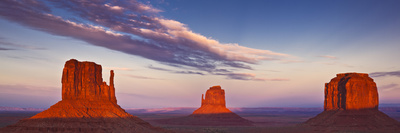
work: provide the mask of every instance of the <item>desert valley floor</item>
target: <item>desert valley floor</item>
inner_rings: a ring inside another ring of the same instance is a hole
[[[160,120],[183,117],[190,115],[196,108],[171,108],[149,109],[126,109],[127,112],[140,118],[150,123],[155,126],[160,127],[177,132],[213,133],[248,132],[263,132],[267,131],[272,132],[292,132],[297,131],[301,132],[301,130],[295,126],[302,123],[322,112],[324,108],[276,108],[266,107],[264,108],[231,108],[229,109],[246,119],[254,122],[253,126],[216,126],[212,127],[208,126],[174,125],[160,122]],[[42,111],[31,111],[27,110],[17,111],[4,110],[0,112],[0,128],[16,123],[18,120],[30,117]],[[400,122],[400,105],[382,105],[379,110],[390,116]]]

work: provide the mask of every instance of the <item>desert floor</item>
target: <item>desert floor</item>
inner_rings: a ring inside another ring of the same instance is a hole
[[[322,112],[322,108],[250,108],[230,109],[242,117],[249,120],[254,122],[253,126],[201,126],[179,125],[171,125],[160,123],[159,124],[158,120],[188,116],[192,110],[196,108],[186,108],[181,110],[177,109],[173,111],[166,111],[162,109],[158,111],[148,111],[145,109],[136,110],[134,109],[127,109],[126,111],[131,114],[140,118],[150,123],[155,126],[160,127],[180,133],[191,133],[189,132],[198,133],[226,133],[253,132],[308,132],[308,129],[300,128],[297,125],[304,122]],[[40,112],[38,111],[0,111],[0,127],[4,127],[15,123],[21,119],[28,118]],[[381,107],[380,110],[400,122],[400,107]]]

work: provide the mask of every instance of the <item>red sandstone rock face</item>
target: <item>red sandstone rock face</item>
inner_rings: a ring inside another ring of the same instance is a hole
[[[219,86],[214,86],[206,91],[206,95],[204,100],[204,95],[202,95],[202,100],[201,107],[193,112],[192,114],[186,117],[175,118],[169,119],[163,119],[157,121],[160,123],[170,125],[187,125],[218,126],[251,126],[252,122],[243,118],[226,108],[225,97],[225,91]]]
[[[115,90],[113,80],[114,73],[111,69],[110,76],[110,86],[107,85],[106,82],[103,82],[102,75],[102,69],[101,65],[99,65],[93,62],[79,62],[74,59],[70,59],[72,60],[67,61],[63,70],[62,83],[62,100],[76,100],[81,99],[79,100],[100,101],[111,101],[116,103]]]
[[[210,89],[206,91],[206,96],[204,100],[203,96],[205,95],[202,95],[202,101],[201,105],[210,105],[221,106],[226,107],[225,98],[225,91],[219,86],[212,86],[214,87],[210,87]]]
[[[333,78],[330,82],[325,84],[325,93],[324,110],[331,110],[342,109],[349,110],[370,109],[377,109],[379,104],[378,97],[377,88],[375,83],[372,78],[369,77],[368,74],[358,73],[344,73],[342,74],[337,74],[337,77]]]
[[[203,97],[205,95],[202,95],[202,100],[201,107],[193,112],[193,114],[208,114],[227,113],[233,113],[228,109],[226,108],[225,97],[225,91],[219,86],[214,86],[209,88],[206,92],[205,100]]]
[[[325,84],[325,92],[324,111],[300,125],[307,127],[311,127],[314,132],[400,132],[400,123],[378,110],[378,94],[376,85],[372,78],[369,77],[368,74],[356,73],[342,73],[344,74],[339,74],[328,83]]]
[[[110,87],[102,80],[102,70],[101,66],[92,62],[80,62],[74,59],[72,59],[66,62],[63,72],[62,81],[62,101],[60,101],[46,110],[28,119],[24,119],[13,125],[8,126],[0,130],[0,132],[81,132],[147,132],[151,133],[156,132],[166,132],[163,129],[154,127],[137,117],[133,116],[128,113],[117,104],[113,80],[114,74],[112,70],[110,76]]]

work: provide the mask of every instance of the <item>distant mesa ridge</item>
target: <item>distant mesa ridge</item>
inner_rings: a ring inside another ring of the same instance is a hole
[[[147,132],[151,133],[156,132],[166,132],[163,129],[154,127],[148,123],[135,116],[133,116],[128,113],[118,105],[115,95],[114,80],[113,81],[114,73],[111,69],[110,80],[110,85],[107,85],[102,78],[102,66],[92,62],[80,62],[74,59],[71,59],[65,63],[62,78],[62,100],[53,105],[48,109],[28,119],[24,119],[13,125],[8,126],[0,130],[2,132]]]

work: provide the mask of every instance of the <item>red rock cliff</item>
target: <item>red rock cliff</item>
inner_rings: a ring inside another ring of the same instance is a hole
[[[221,106],[226,107],[225,98],[225,91],[219,86],[215,86],[211,87],[206,92],[206,96],[204,100],[203,95],[202,96],[202,101],[201,105],[210,105]]]
[[[217,126],[236,125],[247,126],[252,125],[252,122],[243,118],[226,108],[225,95],[225,91],[219,86],[214,86],[209,88],[206,92],[205,97],[205,99],[203,94],[202,96],[201,103],[201,107],[196,110],[190,115],[187,117],[185,117],[174,120],[167,121],[167,123],[176,123],[180,125],[196,125]]]
[[[226,108],[225,95],[225,91],[219,86],[212,86],[214,87],[210,87],[206,92],[205,99],[203,94],[202,97],[201,107],[193,112],[193,114],[206,114],[225,113],[231,113],[231,111],[230,110]]]
[[[0,132],[15,132],[19,133],[44,132],[65,132],[69,133],[74,132],[94,132],[98,133],[107,132],[135,132],[142,133],[165,132],[164,130],[155,127],[135,116],[128,113],[117,104],[113,80],[114,74],[111,70],[110,79],[110,87],[102,80],[102,67],[94,62],[80,62],[72,58],[71,60],[67,61],[63,70],[62,81],[62,100],[53,105],[48,109],[28,119],[24,119],[13,125],[0,129]]]
[[[101,65],[99,65],[93,62],[80,62],[74,59],[72,59],[66,62],[63,70],[62,83],[62,100],[77,100],[100,101],[111,101],[116,103],[115,90],[113,80],[114,73],[111,69],[110,76],[110,86],[107,85],[106,82],[103,82],[102,75],[102,69]]]
[[[325,91],[324,110],[323,112],[301,124],[301,125],[310,129],[308,132],[370,132],[385,133],[400,132],[400,123],[396,120],[391,118],[384,113],[378,110],[378,94],[376,85],[372,78],[369,77],[368,74],[358,73],[343,73],[341,74],[337,74],[337,77],[333,78],[330,82],[325,84]]]
[[[337,77],[333,78],[330,82],[325,84],[325,91],[324,110],[331,110],[342,109],[349,110],[370,109],[377,109],[379,103],[378,98],[378,94],[376,85],[372,78],[369,77],[368,74],[360,73],[343,73],[341,74],[337,74]]]

